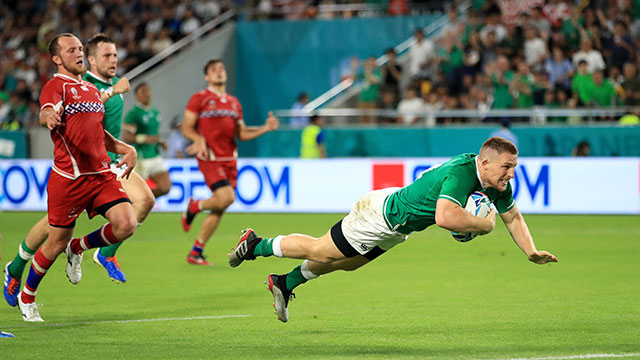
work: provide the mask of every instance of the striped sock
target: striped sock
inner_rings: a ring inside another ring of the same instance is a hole
[[[27,280],[21,293],[21,299],[23,303],[30,303],[34,302],[38,286],[44,276],[55,260],[50,260],[45,257],[39,249],[33,258]]]
[[[190,250],[190,255],[197,256],[202,255],[203,250],[205,246],[205,243],[203,242],[198,238],[196,238],[196,239],[193,246],[191,252]]]
[[[84,251],[92,248],[105,247],[119,242],[119,240],[114,236],[111,223],[107,223],[101,227],[97,230],[87,235],[82,238],[75,238],[71,240],[70,248],[74,254],[78,254]]]
[[[30,249],[26,244],[26,240],[23,240],[14,259],[9,267],[9,272],[12,277],[19,279],[21,278],[25,267],[28,261],[32,259],[37,249],[35,250]]]

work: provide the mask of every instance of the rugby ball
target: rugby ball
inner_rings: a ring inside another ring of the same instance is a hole
[[[491,203],[488,197],[481,192],[477,191],[469,195],[464,209],[472,215],[484,218],[490,213],[491,209]],[[456,232],[452,231],[451,233],[454,239],[460,242],[467,242],[472,240],[480,234],[474,232],[468,233]]]

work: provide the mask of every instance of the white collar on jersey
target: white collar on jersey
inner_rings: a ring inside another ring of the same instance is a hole
[[[72,81],[80,84],[83,82],[74,78],[67,75],[62,74],[58,73],[57,73],[53,75],[55,76],[53,77],[61,77]]]
[[[476,171],[477,177],[483,189],[486,188],[486,187],[483,182],[480,176],[478,162],[479,157],[477,154],[475,158]]]
[[[94,78],[103,82],[103,83],[110,84],[111,84],[111,79],[107,80],[106,80],[102,77],[88,70],[85,72]]]
[[[224,93],[221,92],[211,86],[208,86],[207,89],[220,97],[227,97],[227,93],[226,92]]]

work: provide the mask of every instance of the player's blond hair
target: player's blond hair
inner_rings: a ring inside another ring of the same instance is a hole
[[[502,137],[495,136],[497,137],[492,137],[486,140],[482,146],[480,150],[480,155],[482,158],[486,158],[486,152],[489,150],[493,150],[500,154],[507,152],[514,155],[518,155],[518,151],[515,145],[510,141]]]

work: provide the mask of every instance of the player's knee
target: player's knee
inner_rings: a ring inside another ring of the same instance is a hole
[[[234,193],[229,193],[231,194],[226,194],[225,196],[221,198],[221,204],[224,209],[228,208],[230,206],[234,203],[236,198]]]
[[[126,239],[133,235],[137,227],[137,220],[133,217],[125,217],[113,223],[112,224],[114,236],[121,241]]]
[[[157,196],[162,196],[168,194],[170,190],[171,186],[170,185],[168,186],[158,186],[156,189]]]

